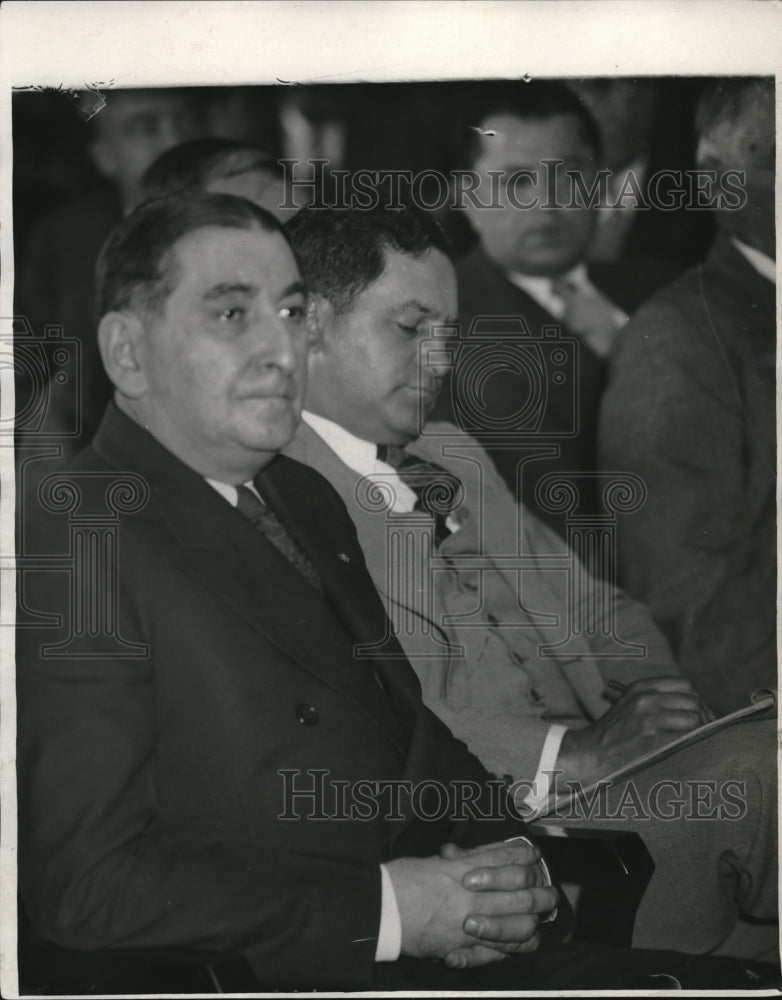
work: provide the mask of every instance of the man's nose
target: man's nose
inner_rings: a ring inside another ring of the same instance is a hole
[[[452,366],[452,360],[453,348],[448,348],[443,342],[443,345],[434,347],[430,346],[426,348],[424,356],[422,360],[422,368],[426,372],[434,379],[441,380],[447,376]]]
[[[302,351],[299,347],[299,335],[278,317],[274,321],[261,324],[254,342],[253,359],[256,364],[265,368],[276,368],[287,376],[295,374],[301,362]]]

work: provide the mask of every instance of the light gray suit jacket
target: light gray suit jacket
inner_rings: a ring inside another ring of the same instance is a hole
[[[464,484],[464,501],[457,514],[462,526],[433,551],[433,521],[426,513],[391,514],[380,492],[351,468],[304,422],[285,452],[322,473],[343,499],[355,523],[369,570],[384,602],[400,642],[420,679],[425,703],[472,749],[489,770],[529,780],[535,775],[548,727],[556,722],[575,727],[586,725],[610,707],[603,690],[609,677],[625,683],[640,677],[679,673],[665,641],[645,608],[613,587],[589,577],[589,587],[574,588],[583,596],[569,599],[573,581],[587,581],[586,572],[562,539],[515,502],[482,446],[450,424],[432,424],[408,450],[453,471]],[[615,626],[611,635],[608,612],[613,603]],[[523,570],[512,560],[520,555],[526,558]],[[589,619],[589,600],[594,601],[595,614]]]

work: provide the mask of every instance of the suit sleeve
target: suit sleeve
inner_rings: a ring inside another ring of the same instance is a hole
[[[622,335],[602,408],[599,437],[600,463],[603,469],[634,472],[643,479],[649,496],[641,509],[620,519],[620,578],[631,593],[646,602],[684,670],[717,711],[737,706],[721,704],[712,694],[719,689],[735,689],[737,666],[767,640],[769,594],[773,595],[773,561],[768,554],[752,553],[745,540],[752,536],[744,499],[745,446],[741,405],[717,340],[701,337],[701,331],[673,303],[656,302],[637,313]],[[758,586],[758,560],[767,566],[766,579]]]
[[[18,632],[18,769],[20,888],[32,923],[43,936],[73,949],[183,947],[245,955],[264,985],[363,988],[371,981],[381,902],[380,872],[377,864],[267,849],[258,843],[214,842],[190,847],[160,821],[155,762],[156,732],[167,724],[155,702],[154,657],[95,656],[95,641],[86,636],[78,656],[47,656],[44,647],[62,639],[62,629],[20,628]],[[21,603],[40,610],[67,607],[67,574],[47,572],[40,591],[26,586]],[[130,595],[120,593],[121,633],[126,641],[149,643]]]
[[[562,595],[569,617],[583,625],[588,633],[589,649],[604,680],[613,678],[626,684],[641,678],[681,674],[668,642],[655,623],[647,606],[607,579],[598,577],[587,569],[578,557],[558,535],[533,515],[524,511],[525,551],[536,555],[567,555],[571,563],[571,575],[574,580],[577,574],[582,577],[583,585]],[[610,702],[602,697],[598,703],[583,705],[588,715],[595,719],[610,707]],[[633,650],[622,656],[623,647],[641,647],[640,656]],[[578,594],[577,602],[572,602],[573,592]]]
[[[544,742],[550,726],[549,721],[530,715],[511,714],[505,710],[477,707],[454,707],[445,699],[430,699],[426,703],[444,723],[461,739],[465,741],[475,755],[489,771],[499,775],[508,774],[515,780],[532,781],[537,771]]]

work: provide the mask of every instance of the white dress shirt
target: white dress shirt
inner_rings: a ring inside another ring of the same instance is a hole
[[[740,241],[734,237],[730,240],[757,272],[776,285],[776,261],[762,252]]]
[[[377,445],[360,439],[339,425],[319,415],[304,410],[301,417],[329,446],[348,467],[362,476],[379,483],[387,482],[393,488],[383,495],[393,497],[392,503],[389,509],[396,513],[409,513],[414,510],[418,501],[418,497],[414,490],[402,481],[398,470],[377,458]],[[459,521],[455,516],[448,514],[445,522],[448,529],[453,533],[459,529]]]
[[[607,301],[606,296],[596,288],[589,279],[586,265],[582,261],[566,273],[554,279],[550,277],[526,275],[511,271],[506,272],[507,280],[526,293],[557,319],[563,320],[566,310],[566,304],[563,298],[552,289],[555,281],[562,281],[587,294],[599,297]],[[618,328],[625,325],[628,319],[627,315],[617,306],[613,306],[613,317]]]

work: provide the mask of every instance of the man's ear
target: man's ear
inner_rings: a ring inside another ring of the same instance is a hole
[[[307,323],[310,334],[310,354],[323,353],[327,346],[327,341],[335,320],[335,311],[330,301],[324,297],[315,293],[311,293],[308,298],[307,311]]]
[[[142,341],[146,333],[141,317],[135,313],[127,311],[112,311],[103,316],[98,326],[98,342],[103,363],[108,376],[121,394],[133,400],[143,395],[147,388],[147,379],[143,364]]]

